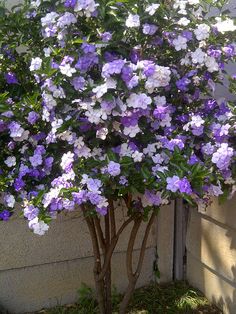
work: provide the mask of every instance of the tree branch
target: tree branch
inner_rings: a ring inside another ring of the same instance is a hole
[[[94,222],[97,232],[100,246],[102,250],[103,254],[105,254],[105,241],[103,233],[101,226],[101,222],[99,218],[97,216],[95,217],[94,218]]]
[[[126,258],[126,263],[127,273],[129,281],[132,281],[134,276],[132,268],[132,260],[133,250],[135,242],[136,236],[142,221],[142,219],[143,218],[139,217],[138,218],[134,220],[134,224],[131,231],[130,238],[128,244]]]
[[[153,212],[147,225],[143,239],[140,251],[140,254],[136,271],[134,275],[137,279],[139,277],[143,263],[144,258],[146,249],[146,246],[149,234],[153,223],[155,218],[156,214]]]
[[[116,235],[116,228],[115,213],[114,203],[112,199],[110,199],[109,202],[110,213],[111,229],[111,238],[114,238]]]
[[[101,271],[98,277],[99,281],[100,280],[103,278],[104,278],[106,272],[109,266],[109,262],[110,260],[117,243],[120,235],[129,223],[133,221],[136,215],[134,217],[134,215],[130,217],[122,224],[122,225],[119,229],[115,237],[116,238],[111,239],[111,242],[108,250],[106,254],[103,266]]]

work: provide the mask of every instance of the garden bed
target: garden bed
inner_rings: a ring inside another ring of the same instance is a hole
[[[180,313],[189,314],[222,314],[222,311],[210,304],[208,300],[197,290],[191,287],[186,282],[178,282],[174,283],[162,285],[153,284],[147,287],[136,290],[131,302],[128,313],[131,314],[182,314]],[[84,287],[80,290],[81,302],[77,304],[69,305],[62,307],[58,307],[48,310],[47,309],[34,314],[94,314],[98,313],[95,301],[91,298],[92,294],[89,288]],[[113,293],[114,314],[115,314],[120,298],[119,294]]]

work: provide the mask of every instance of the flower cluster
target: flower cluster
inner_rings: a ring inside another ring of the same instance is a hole
[[[1,81],[0,128],[1,159],[0,170],[0,190],[3,194],[0,212],[0,219],[8,220],[13,211],[16,200],[22,204],[24,216],[35,233],[41,235],[48,231],[48,222],[61,211],[72,211],[79,208],[93,215],[105,215],[109,209],[109,200],[125,199],[130,214],[139,211],[148,212],[180,196],[191,204],[207,204],[212,196],[232,196],[236,189],[236,110],[234,102],[214,98],[216,84],[223,82],[227,76],[225,65],[236,60],[236,47],[233,43],[236,27],[233,20],[226,16],[205,18],[209,6],[198,0],[151,1],[128,1],[60,0],[49,6],[43,1],[37,0],[25,5],[16,12],[8,13],[8,21],[15,14],[21,16],[22,30],[23,35],[9,40],[16,40],[15,47],[22,45],[27,48],[25,53],[15,51],[2,29],[1,33],[2,75]],[[228,77],[232,93],[236,91],[235,77]]]

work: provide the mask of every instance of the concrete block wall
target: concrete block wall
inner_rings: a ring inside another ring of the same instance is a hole
[[[193,286],[198,288],[206,295],[208,299],[217,304],[227,314],[236,314],[236,196],[232,200],[223,205],[219,205],[218,201],[214,200],[211,206],[208,207],[205,213],[198,213],[194,208],[191,212],[187,236],[187,279]]]
[[[61,215],[52,224],[47,234],[41,237],[34,235],[29,229],[25,220],[15,217],[6,223],[0,221],[0,304],[12,313],[26,313],[57,305],[75,302],[78,297],[77,292],[83,282],[93,288],[93,254],[89,234],[86,225],[79,211],[68,215]],[[155,279],[153,272],[153,264],[156,259],[156,252],[160,256],[158,262],[161,273],[161,282],[172,280],[173,256],[173,230],[174,206],[170,205],[162,208],[159,216],[152,229],[148,242],[146,254],[142,272],[137,286],[142,286]],[[120,291],[124,291],[127,284],[125,264],[125,256],[130,226],[122,236],[118,244],[113,260],[113,270],[112,277],[113,283]],[[135,244],[134,264],[140,251],[142,236],[145,224],[143,224]],[[125,209],[121,207],[117,211],[119,225],[125,218]]]

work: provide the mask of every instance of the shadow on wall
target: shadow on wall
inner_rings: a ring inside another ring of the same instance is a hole
[[[192,210],[188,228],[187,243],[187,278],[191,284],[203,292],[209,300],[213,302],[221,308],[225,314],[236,314],[236,226],[235,197],[231,202],[227,203],[223,208],[215,202],[207,210],[205,214],[199,214],[196,210]]]

